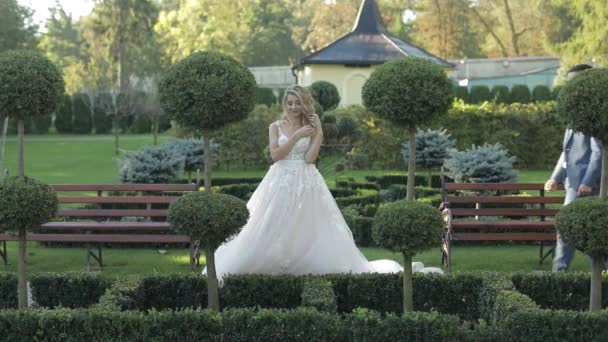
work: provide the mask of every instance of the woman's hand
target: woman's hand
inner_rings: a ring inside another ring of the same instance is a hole
[[[305,125],[294,132],[294,136],[296,139],[300,139],[304,137],[311,136],[313,135],[315,131],[314,128],[310,125]]]
[[[314,128],[315,132],[315,135],[321,134],[323,133],[322,130],[321,122],[319,116],[315,113],[310,116],[309,117],[310,125]]]

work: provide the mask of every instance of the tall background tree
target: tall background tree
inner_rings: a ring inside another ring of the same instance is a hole
[[[20,5],[17,0],[0,0],[0,52],[17,49],[32,48],[36,47],[36,39],[35,35],[39,27],[33,21],[32,17],[33,13],[30,8]]]
[[[480,57],[484,54],[482,54],[479,42],[479,33],[474,31],[469,6],[469,0],[421,0],[416,8],[418,14],[416,18],[416,41],[423,46],[430,52],[444,58],[460,58],[465,56],[472,58]]]
[[[608,7],[605,1],[597,0],[552,0],[555,7],[555,13],[559,16],[557,22],[559,26],[549,43],[550,51],[560,56],[565,68],[576,64],[585,63],[600,65],[606,65],[608,62],[608,28],[605,24],[608,20]]]

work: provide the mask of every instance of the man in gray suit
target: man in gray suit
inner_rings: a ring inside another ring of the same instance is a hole
[[[556,190],[558,184],[564,184],[566,192],[564,205],[569,204],[577,198],[583,196],[595,195],[599,192],[602,160],[602,146],[595,138],[567,129],[565,133],[561,154],[550,178],[545,184],[545,189],[549,191]],[[562,241],[558,234],[553,260],[552,271],[558,272],[567,270],[575,254],[575,247]],[[567,79],[571,79],[578,73],[591,68],[587,63],[572,67],[568,72]]]

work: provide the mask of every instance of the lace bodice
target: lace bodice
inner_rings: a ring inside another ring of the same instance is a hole
[[[291,150],[282,160],[304,160],[307,152],[310,146],[310,137],[305,137],[300,139],[296,142]],[[278,144],[280,146],[284,144],[288,141],[288,137],[284,133],[281,127],[280,122],[276,122],[279,132]]]

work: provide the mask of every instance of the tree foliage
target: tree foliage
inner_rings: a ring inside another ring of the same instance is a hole
[[[0,0],[0,52],[11,50],[29,48],[35,47],[36,40],[35,35],[38,29],[37,25],[33,22],[32,17],[33,13],[30,8],[20,5],[17,0]]]

